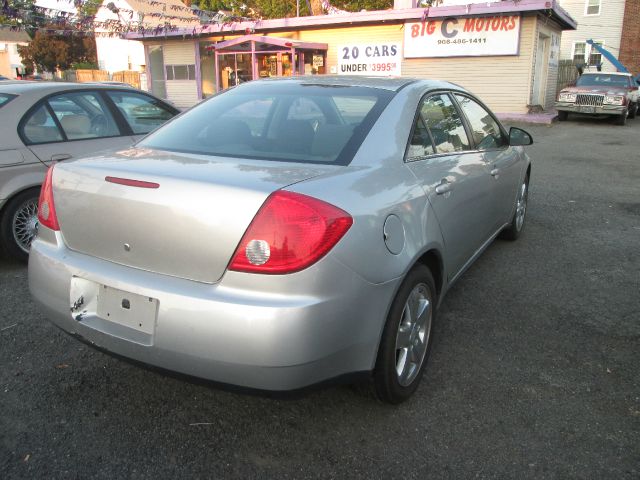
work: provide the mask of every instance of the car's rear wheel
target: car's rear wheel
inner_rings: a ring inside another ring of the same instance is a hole
[[[31,243],[37,232],[38,221],[37,216],[37,210],[39,195],[39,188],[33,188],[20,193],[10,200],[4,208],[0,222],[0,245],[7,255],[21,261],[27,262]]]
[[[564,111],[558,111],[558,120],[561,121],[566,121],[568,118],[568,112]]]
[[[374,372],[373,383],[375,394],[381,400],[387,403],[397,404],[409,398],[417,389],[424,371],[430,351],[433,334],[433,326],[436,313],[437,297],[435,283],[429,269],[423,265],[417,265],[409,273],[403,282],[392,304],[382,336]]]
[[[511,222],[501,233],[502,238],[513,241],[518,239],[524,228],[525,223],[528,199],[528,193],[529,175],[527,174],[518,191],[515,209]]]

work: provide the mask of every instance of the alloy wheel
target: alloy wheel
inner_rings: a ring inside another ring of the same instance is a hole
[[[37,199],[31,199],[27,200],[21,204],[14,214],[12,224],[12,228],[14,239],[19,248],[26,253],[29,252],[31,243],[36,235],[38,226],[37,209]]]
[[[519,190],[516,208],[516,228],[519,232],[522,228],[524,223],[527,205],[528,189],[526,180],[521,186],[520,190]]]
[[[406,387],[411,384],[418,374],[426,353],[431,332],[432,316],[432,301],[430,291],[426,284],[421,283],[415,286],[408,297],[403,309],[396,337],[396,372],[399,384]]]

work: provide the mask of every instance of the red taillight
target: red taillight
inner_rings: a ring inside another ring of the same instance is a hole
[[[348,213],[332,205],[306,195],[278,190],[268,198],[258,212],[244,235],[229,266],[229,270],[257,273],[282,274],[295,272],[303,269],[318,261],[341,239],[354,222]]]
[[[43,184],[41,189],[38,206],[38,219],[39,223],[53,230],[60,230],[55,209],[53,193],[52,180],[53,170],[55,165],[51,165],[48,170]]]

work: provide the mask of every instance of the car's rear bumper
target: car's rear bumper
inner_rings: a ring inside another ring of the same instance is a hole
[[[556,102],[555,105],[556,110],[560,111],[564,111],[572,113],[578,113],[594,115],[620,115],[628,107],[625,105],[621,106],[615,105],[589,106],[580,106],[573,103],[560,102]]]
[[[65,331],[99,348],[133,360],[164,369],[217,382],[255,389],[275,391],[296,390],[350,373],[368,371],[373,368],[388,305],[397,285],[397,281],[376,285],[370,284],[343,265],[327,257],[313,267],[293,275],[261,276],[230,272],[217,284],[206,284],[153,273],[116,264],[74,252],[65,247],[60,234],[44,228],[32,246],[29,263],[29,282],[32,295],[51,321]],[[157,300],[155,319],[142,331],[111,321],[96,306],[97,297],[104,286],[128,293],[123,295]],[[82,306],[72,311],[72,304],[81,300]]]

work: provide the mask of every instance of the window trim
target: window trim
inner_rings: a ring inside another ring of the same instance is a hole
[[[410,132],[406,142],[405,151],[403,158],[404,163],[408,163],[446,156],[454,154],[459,155],[496,151],[508,148],[509,146],[508,141],[504,147],[488,150],[478,150],[467,119],[456,99],[454,94],[459,94],[467,96],[485,108],[500,127],[501,132],[504,138],[507,132],[501,123],[482,101],[465,91],[449,89],[438,89],[428,91],[422,95],[416,107],[416,111]],[[441,153],[437,153],[430,130],[427,125],[427,130],[432,141],[433,148],[436,153],[419,157],[408,157],[408,153],[411,140],[413,136],[418,115],[421,116],[419,107],[427,97],[432,96],[438,94],[443,94],[448,95],[460,117],[468,139],[470,149],[455,152]]]
[[[67,142],[87,141],[108,138],[116,138],[130,136],[145,135],[143,134],[134,134],[126,121],[113,102],[104,92],[109,91],[121,91],[144,95],[158,101],[162,102],[170,111],[175,110],[174,118],[179,114],[179,110],[164,101],[145,92],[141,92],[128,88],[116,89],[118,88],[97,88],[87,88],[64,90],[51,93],[41,98],[25,112],[18,123],[17,130],[18,136],[25,146],[55,144]],[[105,103],[107,108],[113,117],[120,132],[118,135],[91,138],[73,139],[68,139],[49,103],[49,98],[72,93],[88,93],[86,92],[97,94]],[[43,104],[48,110],[61,134],[63,140],[50,141],[46,142],[30,142],[24,134],[24,127],[31,114]]]
[[[572,51],[571,60],[575,62],[576,61],[575,57],[576,53],[575,52],[577,44],[582,44],[585,46],[582,61],[586,67],[594,67],[598,64],[590,64],[589,60],[591,56],[594,49],[592,45],[589,44],[584,41],[574,41],[572,45]],[[605,40],[593,40],[594,43],[604,48],[605,46]],[[596,53],[602,57],[602,54],[596,50]]]
[[[50,98],[62,95],[74,93],[92,93],[101,98],[103,98],[100,93],[101,89],[91,88],[84,89],[74,89],[55,92],[47,95],[41,98],[31,107],[27,110],[18,123],[17,133],[22,142],[27,146],[53,144],[101,139],[106,138],[116,138],[129,135],[121,129],[118,120],[114,117],[117,126],[120,131],[119,135],[74,139],[68,139],[67,136],[49,102]],[[63,139],[63,140],[40,142],[31,142],[24,134],[24,127],[30,117],[36,109],[43,105],[43,103],[52,117]],[[106,106],[113,117],[113,112],[111,107],[108,103]]]
[[[195,64],[188,63],[186,64],[165,64],[164,66],[165,80],[170,82],[175,81],[197,81],[197,69],[195,68]],[[193,67],[194,73],[194,78],[180,79],[175,79],[175,67],[182,67],[184,66],[187,70],[187,74],[190,78],[190,67]],[[174,78],[169,79],[168,70],[166,70],[171,67],[172,77]]]
[[[101,96],[107,105],[115,120],[121,130],[127,132],[125,135],[134,136],[145,136],[152,132],[155,128],[146,133],[137,133],[133,131],[128,121],[117,106],[114,100],[110,97],[109,92],[124,92],[129,94],[142,96],[151,99],[152,102],[158,102],[168,111],[173,114],[173,117],[160,125],[163,125],[177,116],[182,112],[168,103],[159,98],[142,91],[133,90],[124,88],[122,89],[106,88],[99,90]],[[100,137],[104,139],[109,137]]]
[[[589,4],[590,0],[585,0],[584,15],[584,16],[589,17],[591,17],[600,16],[602,8],[602,0],[597,0],[598,2],[598,13],[594,13],[590,14],[588,12]]]
[[[16,98],[19,96],[14,94],[4,93],[0,92],[1,95],[5,97],[6,97],[6,101],[4,103],[0,104],[0,108],[4,107]]]
[[[468,128],[469,128],[468,135],[475,148],[476,146],[475,152],[493,152],[502,150],[506,150],[509,146],[509,137],[504,127],[499,120],[487,106],[483,102],[469,94],[461,92],[453,92],[452,96],[462,116],[466,119]],[[456,94],[466,97],[475,102],[483,108],[497,124],[501,134],[503,142],[505,142],[502,146],[489,149],[480,150],[475,140],[469,119],[467,118],[466,114],[456,98]]]
[[[593,45],[586,44],[589,46],[588,56],[585,48],[585,65],[588,67],[593,67],[598,65],[596,64],[592,64],[588,61],[593,53],[594,50]],[[604,48],[605,44],[605,40],[593,40],[593,43],[598,45]],[[604,60],[602,53],[596,50],[596,54],[600,55],[601,60],[602,60]],[[604,63],[601,61],[601,65]]]

